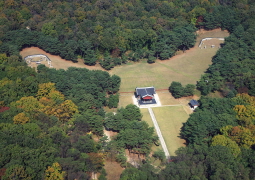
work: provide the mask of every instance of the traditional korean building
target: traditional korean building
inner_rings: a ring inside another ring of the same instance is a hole
[[[135,94],[138,101],[139,105],[154,104],[156,104],[156,100],[154,99],[155,89],[154,87],[137,87],[135,90]]]

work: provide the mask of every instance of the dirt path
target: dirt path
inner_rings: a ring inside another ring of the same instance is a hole
[[[105,165],[104,167],[107,173],[107,177],[106,175],[107,180],[119,180],[123,170],[125,169],[121,167],[120,164],[114,161],[108,160],[106,160]]]
[[[109,131],[108,131],[104,129],[104,134],[108,137],[108,141],[110,141],[113,136],[117,135],[117,132]]]

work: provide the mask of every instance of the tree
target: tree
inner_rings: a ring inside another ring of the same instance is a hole
[[[184,52],[188,49],[194,46],[196,38],[196,36],[194,32],[193,34],[195,27],[191,25],[189,25],[183,28],[177,28],[173,30],[173,31],[177,33],[177,36],[180,42],[179,46],[177,47],[180,49],[184,51]]]
[[[14,103],[13,102],[13,106],[15,106],[15,107],[23,109],[24,111],[28,113],[33,114],[37,112],[42,110],[44,107],[44,105],[40,103],[37,99],[32,96],[28,96],[30,97],[23,97],[19,100]]]
[[[191,84],[187,84],[183,90],[183,96],[193,96],[194,94],[195,85]]]
[[[127,105],[125,109],[119,109],[119,112],[121,112],[123,116],[126,120],[133,121],[141,121],[142,115],[139,108],[136,106],[132,104],[128,104],[130,105]]]
[[[45,172],[45,180],[64,180],[65,176],[65,171],[61,171],[62,168],[61,167],[59,163],[57,162],[56,162],[51,165],[53,166],[48,166],[48,167]]]
[[[0,64],[4,64],[2,63],[7,62],[8,58],[7,58],[6,54],[0,54]]]
[[[65,100],[64,102],[56,106],[52,107],[47,106],[43,111],[48,115],[53,115],[57,117],[61,122],[65,122],[69,121],[72,116],[76,113],[78,112],[78,107],[70,100]]]
[[[181,83],[173,81],[170,86],[169,89],[170,92],[174,98],[179,98],[183,96],[183,92],[184,88],[182,87]]]
[[[181,132],[182,137],[184,137],[189,143],[194,144],[202,144],[206,142],[209,142],[212,137],[220,133],[220,129],[225,126],[230,125],[234,126],[238,125],[237,118],[236,120],[236,115],[233,109],[235,105],[234,101],[228,98],[214,98],[202,97],[200,100],[200,107],[196,112],[196,113],[191,114],[189,118],[186,123],[185,122],[183,126]]]
[[[24,124],[28,122],[29,122],[29,117],[26,116],[25,113],[21,113],[17,114],[16,116],[14,116],[13,120],[14,124]]]
[[[106,175],[107,177],[107,175],[106,171],[103,167],[100,173],[100,175],[98,179],[99,180],[107,180]]]
[[[158,150],[154,152],[153,157],[156,159],[158,159],[162,162],[166,159],[165,154],[163,150]]]
[[[7,168],[7,169],[4,176],[1,178],[5,180],[10,179],[15,179],[30,180],[32,179],[27,173],[24,167],[20,165],[16,164],[17,165],[12,165],[11,167]],[[29,169],[30,168],[26,169],[29,170]]]
[[[229,138],[226,137],[222,135],[217,135],[212,138],[212,142],[211,145],[214,146],[219,145],[228,147],[231,151],[231,152],[236,158],[241,152],[241,151],[237,144]]]
[[[45,23],[42,27],[41,31],[46,35],[51,35],[49,36],[57,37],[57,31],[56,31],[54,26],[52,22],[47,22],[49,23]]]
[[[114,74],[114,76],[113,74],[111,78],[112,84],[112,90],[110,90],[114,93],[118,92],[120,87],[121,82],[121,78],[118,76]]]
[[[124,170],[121,175],[120,180],[136,180],[140,178],[140,173],[143,173],[138,170],[139,169],[133,168],[128,168]]]
[[[150,64],[155,63],[156,59],[157,58],[152,55],[149,55],[148,58],[147,62]]]
[[[119,144],[119,146],[125,148],[129,150],[129,152],[138,153],[139,156],[140,154],[144,155],[148,154],[153,143],[157,143],[158,137],[153,134],[154,133],[154,129],[148,126],[149,125],[145,122],[143,121],[141,122],[134,122],[132,126],[130,128],[120,131],[121,132],[117,135],[117,139],[116,139]]]
[[[110,95],[108,105],[109,108],[117,108],[119,101],[119,94],[115,94],[117,95]]]
[[[42,83],[44,84],[39,84],[39,88],[38,91],[37,96],[40,100],[41,97],[44,97],[49,98],[49,95],[51,91],[55,91],[56,90],[55,87],[55,83]]]

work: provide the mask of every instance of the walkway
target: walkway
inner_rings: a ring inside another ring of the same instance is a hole
[[[166,159],[169,159],[170,157],[170,155],[166,145],[163,137],[157,122],[154,114],[152,109],[150,108],[152,107],[148,107],[148,110],[152,120],[158,136],[162,147],[166,157]]]

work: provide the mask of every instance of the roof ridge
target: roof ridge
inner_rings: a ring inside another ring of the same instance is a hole
[[[155,88],[152,86],[150,87],[136,87],[136,89],[140,89],[151,88]]]

